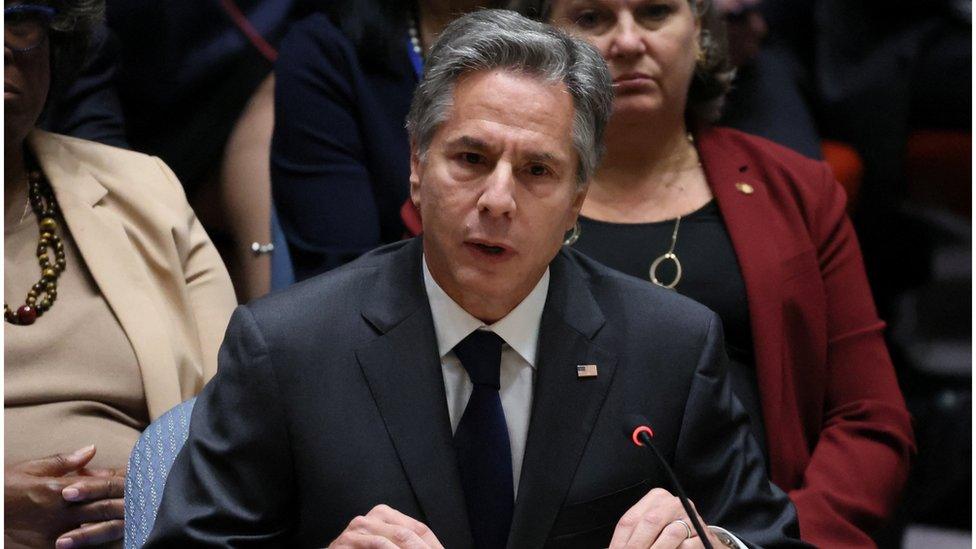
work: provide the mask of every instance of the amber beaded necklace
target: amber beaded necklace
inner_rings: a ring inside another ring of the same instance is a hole
[[[14,312],[4,303],[4,317],[7,322],[17,325],[30,325],[51,308],[57,297],[57,281],[66,266],[64,247],[58,232],[59,228],[58,220],[61,216],[52,188],[40,170],[31,170],[28,175],[28,202],[38,221],[39,237],[36,254],[41,272],[41,277],[27,293],[26,302]],[[53,263],[49,254],[53,249],[54,255]]]

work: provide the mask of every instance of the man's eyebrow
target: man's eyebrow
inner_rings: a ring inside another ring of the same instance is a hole
[[[464,148],[472,151],[488,153],[495,149],[485,141],[478,138],[467,135],[463,135],[449,140],[445,143],[445,147],[449,149]],[[522,156],[524,160],[529,162],[550,163],[556,163],[568,161],[563,155],[544,151],[526,151]]]
[[[561,157],[548,152],[542,152],[530,151],[524,155],[526,159],[530,162],[550,163],[560,161]]]
[[[463,135],[456,138],[449,140],[446,144],[447,147],[452,148],[462,147],[478,151],[487,151],[492,148],[484,141],[480,139],[465,135]]]

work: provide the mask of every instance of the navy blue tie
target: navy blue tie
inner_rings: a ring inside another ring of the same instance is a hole
[[[455,433],[454,439],[470,525],[475,547],[479,549],[501,549],[506,545],[512,520],[514,496],[511,450],[506,421],[499,394],[502,339],[493,332],[476,330],[452,349],[468,373],[473,385],[473,391]]]

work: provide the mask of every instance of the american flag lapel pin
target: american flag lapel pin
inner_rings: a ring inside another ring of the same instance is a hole
[[[597,365],[593,364],[581,364],[577,366],[577,378],[593,378],[597,377],[598,373],[598,369]]]

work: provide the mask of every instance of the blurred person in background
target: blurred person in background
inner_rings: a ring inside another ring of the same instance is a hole
[[[791,9],[804,14],[804,8],[793,4],[809,4],[808,0],[713,0],[713,7],[717,16],[723,19],[727,30],[729,63],[737,70],[732,88],[727,94],[721,115],[720,123],[767,139],[790,148],[810,158],[821,159],[823,155],[821,139],[815,117],[811,78],[793,44],[801,40],[800,36],[793,36],[793,27],[779,28],[783,23],[776,16],[776,11]],[[774,19],[768,20],[770,13]]]
[[[614,112],[606,134],[607,154],[597,172],[569,243],[609,266],[692,297],[716,311],[723,320],[734,388],[751,416],[754,433],[767,452],[772,480],[788,493],[798,508],[802,538],[821,547],[872,547],[871,533],[882,525],[897,504],[914,449],[911,426],[882,335],[883,323],[875,312],[856,238],[845,212],[845,195],[825,165],[758,137],[710,125],[717,118],[732,76],[726,56],[724,29],[706,0],[558,0],[522,2],[518,8],[590,41],[604,54],[615,82]]]
[[[39,126],[50,131],[120,146],[158,156],[170,165],[185,188],[188,197],[228,266],[239,300],[245,302],[268,292],[271,286],[272,265],[287,264],[287,259],[274,256],[269,161],[273,114],[273,64],[277,54],[276,45],[292,22],[310,12],[315,0],[246,0],[142,2],[107,0],[107,24],[97,29],[91,58],[59,104],[46,111]],[[275,283],[287,283],[288,275],[280,273]]]
[[[40,0],[34,3],[5,2],[5,76],[4,393],[5,464],[4,539],[6,547],[76,547],[115,541],[122,537],[124,469],[132,446],[148,423],[171,407],[197,393],[216,370],[216,353],[235,302],[227,271],[187,202],[178,179],[159,159],[100,144],[40,131],[36,126],[44,110],[53,107],[85,60],[91,34],[103,15],[101,0]]]

